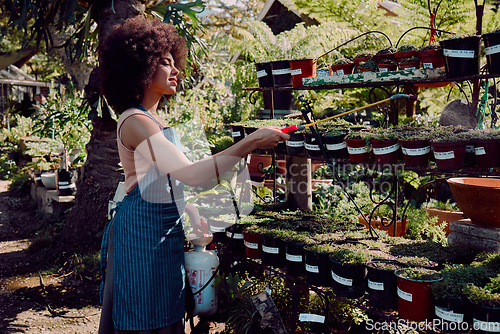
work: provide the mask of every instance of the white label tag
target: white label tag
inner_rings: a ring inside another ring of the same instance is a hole
[[[266,70],[259,70],[261,71],[257,71],[257,78],[259,78],[267,76],[267,74]]]
[[[317,77],[324,77],[329,76],[329,70],[318,70],[317,73]]]
[[[474,149],[475,155],[485,155],[486,153],[485,148],[483,147],[475,147]]]
[[[340,284],[343,285],[348,286],[352,286],[352,279],[344,278],[340,276],[339,276],[332,271],[331,270],[331,275],[334,280],[335,281]]]
[[[455,158],[454,151],[440,152],[438,152],[434,151],[434,153],[435,159],[440,160],[446,160],[453,159]]]
[[[435,314],[439,317],[445,320],[455,322],[463,322],[464,320],[464,314],[456,313],[452,311],[448,311],[443,308],[436,306],[435,307]]]
[[[397,143],[395,144],[387,147],[377,148],[373,147],[373,153],[376,155],[382,155],[391,153],[396,152],[399,148],[400,147],[399,143]]]
[[[232,137],[237,137],[241,136],[241,132],[239,131],[234,131],[236,132],[232,132]]]
[[[304,141],[286,141],[286,145],[290,147],[303,147],[304,145]]]
[[[448,57],[463,58],[474,58],[475,56],[475,51],[473,50],[459,50],[447,49],[443,49],[443,55]]]
[[[412,294],[404,291],[402,291],[398,286],[397,291],[397,295],[402,299],[407,301],[412,302]]]
[[[266,253],[273,254],[279,254],[279,248],[271,247],[266,246],[262,245],[262,251]]]
[[[235,233],[228,231],[226,231],[226,236],[230,238],[231,238],[234,233],[233,239],[237,239],[239,240],[244,239],[243,234],[239,233]]]
[[[433,64],[431,63],[422,63],[422,67],[425,69],[433,69]]]
[[[284,68],[286,69],[280,69],[274,70],[273,68],[272,73],[274,75],[281,75],[290,74],[290,69],[288,68]]]
[[[500,322],[487,322],[479,320],[474,318],[473,321],[473,326],[474,330],[481,330],[487,332],[493,332],[497,333],[500,332]]]
[[[364,147],[355,148],[351,147],[347,147],[349,155],[350,154],[360,154],[367,153],[369,152],[369,148],[368,146],[364,146]]]
[[[346,148],[347,146],[346,142],[341,142],[343,143],[333,144],[326,144],[327,151],[328,150],[334,151],[336,150],[340,150]]]
[[[500,44],[499,44],[497,45],[496,45],[488,47],[485,48],[485,54],[488,55],[494,54],[500,52]]]
[[[61,185],[69,185],[70,182],[68,181],[59,181],[58,184]]]
[[[428,146],[426,147],[413,149],[407,148],[402,147],[402,150],[403,154],[411,156],[418,156],[428,154],[430,151],[430,146]]]
[[[302,73],[301,69],[300,68],[298,69],[291,70],[291,75],[301,75]]]
[[[384,291],[384,283],[382,282],[376,282],[369,280],[368,281],[368,288],[369,288],[373,290]]]
[[[472,145],[466,145],[466,153],[474,153],[474,146]]]
[[[324,323],[325,321],[325,316],[313,314],[301,313],[299,315],[299,321],[304,322],[309,322]]]
[[[58,185],[58,186],[60,190],[67,189],[76,188],[76,185],[74,184],[71,184],[67,185]]]
[[[388,68],[379,68],[379,72],[384,73],[384,72],[388,72]]]
[[[403,69],[405,70],[414,70],[417,68],[414,66],[410,66],[412,67],[407,67]]]
[[[343,69],[340,69],[336,71],[337,75],[344,75],[345,74]]]
[[[314,266],[307,264],[305,266],[306,271],[313,273],[319,273],[319,268],[318,266]]]
[[[210,228],[211,232],[219,233],[220,232],[225,232],[225,227],[216,226],[212,226],[211,224]]]
[[[39,177],[35,177],[34,180],[36,181],[40,181],[41,179],[41,177],[37,176]]]
[[[244,245],[248,248],[253,249],[257,249],[259,248],[257,243],[252,243],[245,241],[244,240]]]
[[[320,149],[319,145],[317,145],[305,143],[305,148],[308,150],[317,151],[321,150]]]
[[[286,260],[293,262],[302,262],[302,255],[293,255],[286,253]]]

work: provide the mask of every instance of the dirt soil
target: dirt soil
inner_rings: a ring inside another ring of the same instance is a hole
[[[0,180],[0,334],[9,333],[22,333],[37,334],[48,333],[81,334],[97,333],[100,316],[99,292],[99,282],[85,279],[75,279],[71,274],[47,274],[49,269],[55,265],[47,260],[47,255],[40,251],[33,251],[29,249],[31,239],[34,234],[26,226],[36,226],[36,220],[41,218],[37,213],[36,203],[29,198],[10,197],[7,192],[8,182]],[[199,333],[203,334],[218,333],[224,330],[224,324],[205,319],[201,321],[197,316],[195,322],[195,328],[191,330],[188,323],[184,333]],[[64,253],[60,258],[65,258]]]

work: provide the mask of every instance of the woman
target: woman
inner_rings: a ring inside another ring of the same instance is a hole
[[[185,205],[182,193],[183,184],[195,186],[203,184],[228,170],[250,152],[258,148],[271,148],[290,137],[277,128],[269,127],[260,129],[226,150],[214,156],[193,163],[189,161],[179,148],[174,129],[166,127],[156,111],[162,96],[176,94],[180,71],[185,67],[187,48],[185,42],[172,25],[140,17],[135,17],[116,27],[103,42],[100,50],[101,86],[107,101],[120,116],[117,131],[119,153],[125,176],[126,195],[104,237],[101,258],[106,271],[100,333],[183,333],[185,275],[183,250],[184,240],[181,218],[185,210],[189,213],[195,231],[203,234],[204,228],[200,223],[195,209]]]

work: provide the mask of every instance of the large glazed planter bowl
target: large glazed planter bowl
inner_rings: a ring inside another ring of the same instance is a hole
[[[492,178],[459,177],[447,179],[454,197],[457,203],[466,216],[476,223],[483,225],[494,227],[500,227],[500,179]]]

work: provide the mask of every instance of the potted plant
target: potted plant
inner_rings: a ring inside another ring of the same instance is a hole
[[[360,62],[356,67],[356,72],[378,72],[378,65],[376,61],[372,60],[369,60],[365,62]]]
[[[428,166],[431,148],[430,143],[430,139],[432,139],[432,132],[433,128],[425,127],[419,127],[415,128],[409,127],[401,127],[396,129],[396,137],[400,143],[406,167],[423,167]]]
[[[289,233],[285,240],[285,262],[289,273],[293,275],[299,276],[305,274],[304,248],[306,245],[312,242],[307,232],[296,232],[288,231]]]
[[[357,67],[362,63],[364,63],[371,60],[373,56],[373,53],[364,51],[363,52],[357,53],[353,58],[353,62],[355,66],[356,67]]]
[[[419,56],[412,56],[414,57],[403,58],[398,64],[399,69],[402,70],[412,70],[420,68],[420,59],[417,57]]]
[[[366,139],[369,140],[372,147],[372,151],[375,158],[375,162],[378,164],[397,164],[399,155],[399,150],[400,146],[398,141],[396,132],[391,128],[387,129],[383,128],[374,128],[366,133]]]
[[[442,275],[437,271],[415,267],[409,267],[401,269],[395,271],[398,287],[398,313],[401,318],[417,322],[432,318],[433,314],[433,305],[432,292],[431,288],[432,284],[440,281],[443,279]]]
[[[442,127],[434,131],[434,137],[431,142],[431,146],[433,151],[437,166],[440,169],[459,169],[463,167],[465,163],[466,149],[466,145],[471,139],[471,132],[451,126],[452,127]]]
[[[315,243],[304,246],[305,264],[305,269],[307,280],[312,284],[323,286],[331,286],[331,264],[329,258],[330,253],[335,249],[330,243]]]
[[[366,138],[366,134],[365,131],[354,131],[352,130],[347,134],[345,138],[350,161],[357,163],[365,162],[369,161],[370,157],[371,148],[369,142]]]
[[[500,30],[496,30],[489,33],[483,34],[482,38],[484,42],[486,58],[487,62],[487,66],[489,74],[500,74],[500,60],[499,55],[497,51],[499,47],[500,43]]]
[[[297,155],[304,154],[305,152],[305,145],[304,132],[298,131],[290,134],[290,139],[286,141],[287,153],[291,155]]]
[[[482,130],[474,130],[472,142],[474,147],[474,151],[477,163],[479,167],[485,168],[489,168],[500,167],[500,130],[496,129],[486,129]]]
[[[389,258],[376,258],[367,262],[367,285],[368,299],[371,306],[381,309],[388,310],[392,310],[397,309],[397,284],[396,277],[394,273],[397,270],[402,269],[405,265],[399,262],[399,261]]]
[[[366,266],[366,262],[371,259],[371,255],[365,250],[366,246],[358,242],[352,243],[345,242],[347,243],[336,243],[335,248],[330,255],[332,283],[332,290],[334,294],[344,297],[351,298],[358,298],[364,295],[366,288],[366,277],[367,271]]]
[[[355,65],[354,62],[346,58],[342,57],[335,60],[332,66],[332,71],[333,75],[343,75],[352,74]]]
[[[417,57],[418,55],[417,48],[415,45],[411,44],[404,44],[399,46],[394,54],[395,59],[398,64],[398,65],[403,61],[406,59],[413,57]]]
[[[463,212],[459,210],[459,208],[456,202],[451,203],[449,199],[445,202],[436,200],[431,198],[425,205],[425,209],[431,218],[435,216],[438,218],[438,224],[445,224],[445,232],[447,237],[452,231],[449,226],[451,222],[459,221],[465,217]]]
[[[448,77],[453,78],[465,76],[471,76],[479,74],[480,62],[480,36],[474,35],[467,35],[445,40],[439,42],[442,47],[446,72]]]
[[[373,59],[377,62],[378,66],[380,72],[391,71],[393,71],[397,69],[397,63],[395,59],[394,54],[397,50],[392,46],[387,48],[386,48],[379,51],[373,56]]]
[[[483,286],[478,286],[472,283],[467,285],[464,289],[464,293],[473,305],[473,320],[474,328],[484,333],[492,333],[500,331],[500,274],[495,275],[497,276],[491,278],[487,284]]]
[[[443,51],[440,45],[435,43],[421,47],[418,51],[418,57],[422,65],[422,68],[427,69],[432,69],[444,67]]]
[[[327,153],[330,158],[342,159],[347,157],[347,145],[345,141],[345,137],[348,130],[330,129],[326,129],[322,134],[322,139],[326,149]]]
[[[262,260],[263,264],[279,268],[284,260],[285,249],[283,240],[282,239],[283,233],[287,233],[281,229],[271,228],[264,228],[261,230],[262,242]]]

